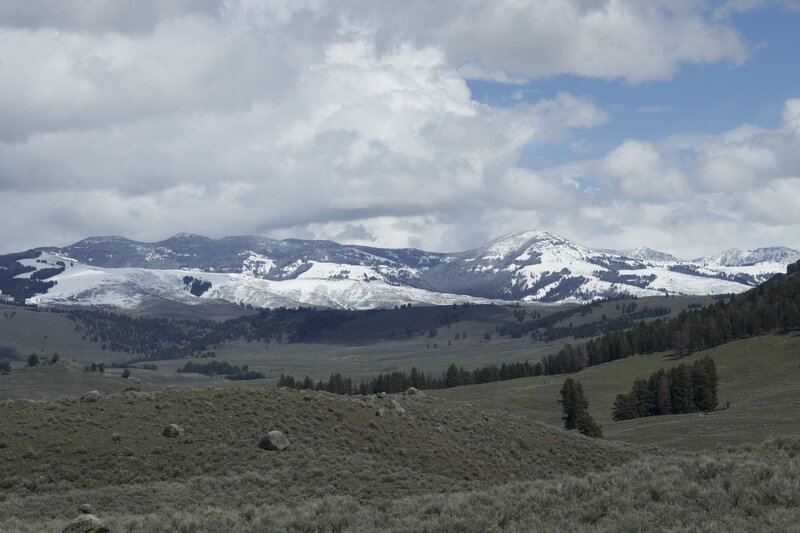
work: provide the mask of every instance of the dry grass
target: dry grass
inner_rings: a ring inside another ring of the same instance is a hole
[[[304,502],[341,498],[367,510],[404,497],[481,489],[491,485],[600,470],[631,460],[639,453],[627,446],[598,442],[511,416],[487,414],[478,409],[427,398],[362,399],[312,393],[310,402],[299,392],[251,389],[210,389],[205,388],[110,396],[94,404],[71,401],[3,401],[0,431],[0,529],[46,530],[70,519],[81,503],[90,502],[102,517],[121,525],[140,523],[145,530],[153,529],[152,520],[191,520],[179,510],[220,507],[220,519],[252,507],[292,509]],[[258,438],[270,429],[279,429],[288,435],[292,446],[285,452],[266,452],[257,447]],[[160,434],[170,422],[185,427],[186,436],[169,440]],[[378,408],[386,409],[383,417],[375,416]]]

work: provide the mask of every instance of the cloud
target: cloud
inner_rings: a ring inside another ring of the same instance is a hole
[[[520,157],[529,146],[579,145],[574,132],[607,123],[612,115],[589,96],[563,93],[536,101],[512,98],[510,107],[494,107],[474,100],[467,79],[484,78],[513,83],[564,74],[636,82],[671,79],[682,65],[746,61],[749,48],[728,17],[717,18],[703,2],[545,1],[378,2],[365,0],[260,2],[256,0],[3,1],[0,14],[0,188],[4,251],[44,244],[65,244],[91,234],[114,233],[151,241],[181,231],[217,236],[255,232],[287,237],[330,238],[366,243],[458,250],[519,228],[542,227],[591,243],[614,236],[624,244],[671,223],[671,213],[710,213],[709,204],[690,197],[723,195],[728,205],[752,209],[736,195],[736,187],[755,188],[765,180],[779,183],[797,163],[800,103],[787,101],[782,126],[770,131],[740,130],[723,136],[686,136],[682,150],[692,152],[692,166],[683,165],[679,150],[662,143],[631,139],[600,158],[554,168],[521,168]],[[575,187],[575,176],[597,179],[598,187]]]
[[[164,19],[190,15],[218,16],[222,5],[218,0],[171,0],[167,2],[155,0],[10,0],[0,3],[0,26],[24,29],[52,29],[76,31],[138,33],[149,31]]]
[[[634,140],[627,140],[608,154],[598,166],[599,174],[618,186],[626,197],[635,198],[653,198],[668,199],[681,198],[687,194],[688,188],[685,177],[681,171],[671,162],[651,143]]]
[[[573,220],[564,227],[574,238],[611,247],[632,247],[644,245],[658,247],[688,258],[724,248],[784,245],[800,248],[798,238],[800,222],[796,215],[800,210],[800,130],[798,123],[800,104],[797,99],[788,99],[784,105],[781,123],[772,130],[745,125],[714,135],[687,135],[656,142],[628,139],[599,159],[576,161],[554,168],[538,170],[540,174],[572,183],[582,193],[571,200],[574,207],[568,211]],[[596,188],[580,187],[586,179],[597,179],[603,186]]]
[[[471,2],[470,9],[458,10],[435,34],[443,41],[451,61],[471,64],[470,76],[498,80],[496,72],[528,77],[539,77],[568,74],[605,78],[623,78],[633,83],[671,78],[682,63],[702,64],[723,61],[739,64],[746,60],[749,54],[744,40],[729,23],[710,20],[699,3],[657,1],[650,2],[545,0],[534,3],[501,0],[496,2]]]

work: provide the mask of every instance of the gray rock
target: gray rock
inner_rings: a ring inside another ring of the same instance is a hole
[[[268,433],[259,440],[259,447],[266,450],[281,451],[285,449],[289,446],[289,442],[286,436],[281,431],[273,430]]]
[[[383,399],[387,397],[387,393],[385,392],[381,392],[376,395],[378,399]]]
[[[173,438],[180,437],[184,432],[183,428],[175,424],[171,424],[165,428],[162,435],[168,438]]]
[[[80,513],[85,514],[90,514],[94,516],[95,512],[91,505],[87,504],[82,504],[79,508]]]
[[[99,392],[99,391],[94,390],[96,391],[91,391],[81,397],[81,402],[96,402],[100,400],[101,396]]]
[[[403,395],[410,396],[425,396],[425,394],[420,390],[414,387],[411,387],[405,391]]]
[[[100,519],[91,514],[82,514],[69,523],[62,533],[108,533],[109,530]]]

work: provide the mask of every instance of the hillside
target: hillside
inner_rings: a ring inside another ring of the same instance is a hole
[[[260,505],[289,510],[310,499],[332,496],[370,504],[418,495],[482,489],[491,485],[572,474],[579,475],[633,460],[639,453],[629,447],[594,441],[514,417],[485,414],[479,409],[451,404],[421,396],[386,398],[351,398],[312,392],[307,402],[301,392],[238,388],[126,393],[88,403],[65,399],[37,402],[4,402],[4,423],[0,429],[0,531],[40,531],[61,528],[81,503],[90,502],[110,526],[121,529],[123,524],[152,523],[154,516],[180,520],[220,505],[238,514]],[[261,435],[274,428],[285,432],[291,444],[285,452],[267,452],[256,446]],[[174,440],[161,436],[165,426],[175,423],[184,428],[187,434]],[[339,520],[347,520],[345,513],[338,509]]]
[[[737,341],[678,359],[671,353],[641,355],[587,368],[573,375],[584,387],[593,418],[602,425],[605,438],[644,445],[650,445],[682,450],[697,450],[744,443],[758,443],[767,438],[789,437],[800,438],[800,427],[796,422],[800,416],[800,332],[762,336]],[[691,362],[706,355],[711,356],[716,362],[719,374],[719,405],[729,408],[707,414],[658,416],[613,423],[611,415],[616,394],[628,392],[635,379],[648,377],[652,372],[684,362]],[[556,400],[565,378],[561,376],[542,376],[434,391],[429,392],[436,397],[526,417],[531,420],[557,426],[561,425],[561,412]]]
[[[353,398],[316,393],[306,396],[299,392],[236,388],[177,390],[149,393],[133,391],[88,403],[64,398],[54,401],[2,403],[6,416],[0,434],[0,530],[12,532],[58,531],[76,514],[79,505],[88,503],[112,531],[363,531],[454,530],[475,532],[498,528],[511,531],[585,529],[616,532],[621,527],[638,530],[658,528],[712,530],[725,526],[734,530],[790,529],[796,519],[799,441],[781,440],[754,447],[687,455],[646,452],[634,447],[585,438],[515,416],[421,396]],[[286,433],[290,447],[280,452],[263,450],[256,446],[261,435],[275,428]],[[161,435],[165,425],[178,423],[186,433],[172,440]]]
[[[313,306],[341,309],[391,308],[402,305],[448,305],[459,302],[486,303],[493,301],[584,302],[627,294],[642,297],[668,294],[717,295],[742,292],[762,282],[800,258],[800,252],[779,247],[731,251],[690,261],[645,248],[624,251],[594,250],[545,231],[527,231],[498,238],[477,249],[448,254],[409,249],[392,249],[345,245],[329,241],[276,240],[255,236],[228,237],[215,240],[200,236],[181,234],[157,243],[142,243],[119,237],[92,237],[62,248],[44,247],[0,257],[0,297],[41,305],[103,306],[133,310],[162,307],[169,301],[174,308],[213,305],[223,314],[225,303],[263,308]]]
[[[646,318],[627,333],[689,324],[698,348],[708,339],[710,318],[743,316],[725,343],[679,358],[674,351],[625,356],[610,362],[600,361],[573,374],[584,386],[593,417],[604,426],[605,439],[596,440],[561,430],[557,398],[565,376],[542,376],[410,394],[351,396],[276,388],[267,380],[240,383],[175,372],[185,359],[158,360],[158,371],[134,369],[131,379],[121,379],[118,368],[99,376],[66,363],[19,369],[0,377],[0,398],[37,398],[0,401],[4,415],[0,438],[0,531],[59,531],[87,502],[113,531],[244,531],[573,530],[790,530],[795,526],[800,496],[800,431],[795,421],[800,417],[800,333],[792,329],[770,334],[792,310],[797,273],[792,272],[730,301],[697,300],[673,297],[599,302],[595,305],[554,307],[477,305],[371,311],[283,310],[257,313],[227,322],[136,319],[93,311],[56,313],[14,307],[22,314],[2,317],[18,326],[48,319],[71,342],[102,342],[100,332],[130,332],[145,344],[175,329],[188,339],[220,339],[220,344],[200,343],[219,352],[213,359],[268,369],[273,377],[282,368],[320,373],[350,369],[356,377],[413,364],[441,369],[445,360],[468,364],[542,356],[577,340],[572,337],[588,325],[619,325],[646,306],[665,302],[676,306],[666,315]],[[663,416],[611,422],[612,399],[652,371],[709,355],[719,366],[721,410],[706,414]],[[291,446],[282,452],[260,450],[258,440],[274,428],[286,434]],[[276,332],[311,334],[306,342],[277,342]],[[167,425],[178,424],[184,432],[175,439],[163,436]],[[90,323],[99,341],[74,336]],[[513,325],[535,327],[527,336],[512,336]],[[89,390],[99,390],[97,401],[78,401]],[[565,330],[569,335],[550,342],[541,338]],[[758,322],[760,336],[749,329]],[[238,330],[244,337],[225,337]]]

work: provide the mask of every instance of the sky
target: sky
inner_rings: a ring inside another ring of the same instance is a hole
[[[40,246],[69,244],[91,235],[120,235],[152,243],[182,231],[214,237],[253,234],[444,251],[469,250],[501,235],[531,229],[546,230],[591,247],[622,249],[647,246],[690,259],[728,249],[779,245],[800,248],[800,0],[573,0],[407,0],[398,3],[379,0],[4,0],[0,5],[0,253]]]

